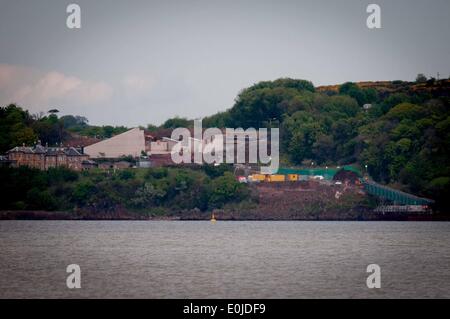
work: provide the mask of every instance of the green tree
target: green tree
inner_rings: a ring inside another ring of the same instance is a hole
[[[218,177],[211,182],[211,192],[209,200],[209,205],[211,208],[222,207],[226,203],[232,201],[238,201],[246,196],[245,190],[243,185],[237,182],[233,174],[227,172],[222,176]]]
[[[424,74],[420,73],[419,73],[416,78],[416,82],[419,83],[423,83],[427,81],[427,77]]]
[[[165,121],[162,125],[163,128],[169,128],[173,129],[178,128],[186,128],[193,127],[193,121],[186,118],[182,118],[177,116],[177,117],[172,118]]]

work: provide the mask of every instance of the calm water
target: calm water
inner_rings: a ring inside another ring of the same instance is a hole
[[[47,298],[84,297],[139,298],[282,298],[429,297],[450,297],[450,223],[432,222],[219,222],[214,225],[204,222],[54,221],[0,221],[0,298],[40,297]],[[73,263],[79,264],[82,272],[82,289],[69,290],[66,286],[66,266]],[[382,273],[382,289],[368,289],[366,285],[366,266],[372,263],[380,264]]]

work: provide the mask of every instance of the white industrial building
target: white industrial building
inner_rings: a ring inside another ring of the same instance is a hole
[[[124,156],[130,156],[137,157],[146,151],[146,145],[145,141],[144,130],[139,128],[134,128],[121,134],[119,134],[110,138],[88,146],[84,148],[84,153],[89,155],[92,158],[118,158]]]
[[[184,141],[185,144],[168,137],[163,137],[157,140],[142,129],[137,127],[112,137],[88,146],[84,147],[84,154],[90,155],[90,158],[119,158],[125,156],[141,157],[144,153],[150,157],[157,156],[168,156],[173,152],[179,152],[181,147],[189,149],[192,155],[200,151],[204,154],[218,153],[222,153],[226,150],[227,152],[234,153],[234,136],[232,144],[224,146],[225,142],[223,138],[219,138],[215,135],[201,140],[191,137]],[[179,147],[174,147],[179,143]]]

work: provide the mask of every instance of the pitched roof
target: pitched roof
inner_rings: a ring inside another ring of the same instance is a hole
[[[81,156],[84,154],[81,154],[78,150],[73,147],[66,148],[54,147],[46,147],[39,144],[33,147],[18,146],[6,152],[8,153],[12,153],[19,152],[31,154],[45,154],[50,156],[54,156],[60,154],[64,154],[68,156]]]
[[[30,147],[21,146],[17,146],[12,149],[6,152],[8,153],[17,152],[30,153],[34,153],[32,148]]]
[[[35,153],[42,154],[47,152],[45,151],[47,151],[45,147],[39,144],[35,146],[34,151]]]
[[[63,150],[60,148],[54,147],[50,147],[52,148],[47,148],[46,155],[52,155],[50,156],[61,154],[65,154]]]
[[[71,147],[65,150],[66,155],[71,156],[79,156],[83,155],[79,153],[74,147]]]

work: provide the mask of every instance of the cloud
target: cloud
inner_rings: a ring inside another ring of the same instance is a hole
[[[74,76],[70,76],[57,71],[45,72],[37,69],[21,66],[5,64],[0,64],[0,103],[3,105],[10,103],[17,103],[29,109],[41,108],[44,106],[52,106],[53,103],[62,103],[75,100],[78,103],[86,105],[106,101],[113,95],[113,90],[106,82],[87,81]]]
[[[122,83],[128,95],[134,95],[147,94],[148,93],[150,89],[152,89],[156,82],[154,78],[146,75],[128,75],[123,79]]]

